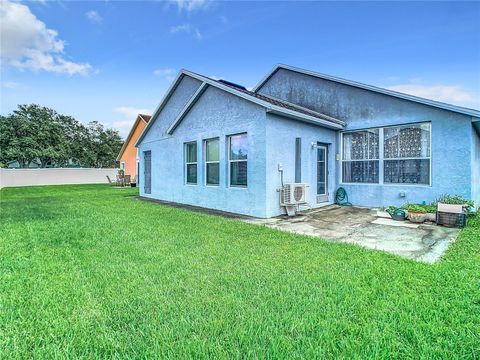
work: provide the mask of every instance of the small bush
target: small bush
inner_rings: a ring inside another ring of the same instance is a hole
[[[436,213],[436,205],[420,204],[419,204],[408,203],[402,206],[403,207],[401,208],[411,212],[428,213]]]
[[[467,211],[469,212],[473,212],[474,210],[474,202],[471,200],[466,199],[461,196],[457,195],[453,195],[443,194],[433,202],[432,202],[431,206],[435,206],[436,207],[438,203],[451,204],[461,205],[465,204],[467,207]]]

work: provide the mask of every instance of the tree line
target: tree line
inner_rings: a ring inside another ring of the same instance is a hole
[[[37,161],[41,167],[51,166],[60,167],[75,166],[100,168],[116,166],[116,158],[122,146],[123,142],[117,130],[106,128],[95,120],[85,125],[70,116],[60,114],[53,109],[34,104],[29,105],[18,105],[17,109],[7,116],[0,116],[0,166],[5,167],[9,162],[18,161],[21,167],[28,167],[32,161]]]

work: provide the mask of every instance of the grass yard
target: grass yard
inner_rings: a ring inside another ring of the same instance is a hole
[[[100,185],[19,188],[1,189],[0,246],[0,359],[47,358],[303,358],[307,357],[378,358],[480,358],[480,219],[473,220],[447,252],[443,260],[432,266],[346,244],[338,244],[166,206],[137,200],[135,189],[115,189]]]

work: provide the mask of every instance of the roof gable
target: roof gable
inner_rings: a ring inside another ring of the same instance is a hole
[[[255,93],[228,82],[215,80],[186,70],[182,70],[183,74],[191,76],[203,82],[190,99],[174,121],[168,128],[167,133],[171,135],[179,124],[205,91],[208,86],[212,86],[216,88],[242,98],[246,100],[257,104],[263,107],[269,112],[307,122],[318,125],[336,129],[343,129],[346,124],[342,121],[282,100],[277,99],[264,95]]]
[[[462,114],[471,116],[476,118],[480,118],[480,112],[479,110],[462,107],[444,103],[411,95],[402,93],[395,91],[361,83],[333,76],[282,64],[277,64],[251,91],[258,92],[262,87],[279,69],[283,69],[314,77],[339,83],[382,94],[410,101],[438,108]]]
[[[182,109],[201,84],[201,81],[194,77],[190,76],[183,71],[180,71],[164,95],[154,112],[144,131],[135,144],[137,147],[143,140],[148,141],[150,131],[151,132],[159,132],[164,135],[166,129]],[[156,121],[161,119],[161,124]]]

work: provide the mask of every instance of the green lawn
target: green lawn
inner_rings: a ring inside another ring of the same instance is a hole
[[[294,235],[241,222],[137,200],[135,189],[117,189],[95,185],[17,188],[1,190],[0,247],[0,359],[121,357],[136,358],[294,358],[315,357],[374,358],[479,358],[480,352],[480,220],[472,220],[439,264],[431,266],[346,244],[337,244],[310,237]]]

